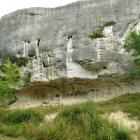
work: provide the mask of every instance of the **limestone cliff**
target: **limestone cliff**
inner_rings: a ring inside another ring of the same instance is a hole
[[[130,54],[126,53],[122,48],[123,40],[132,27],[139,29],[140,21],[140,0],[87,0],[85,1],[81,1],[64,6],[52,9],[50,8],[32,8],[20,10],[9,14],[2,17],[0,21],[0,57],[1,63],[8,57],[13,58],[18,60],[22,58],[27,60],[27,63],[22,66],[23,71],[31,72],[31,81],[45,81],[51,84],[44,87],[42,92],[46,94],[49,93],[62,94],[60,93],[76,94],[84,92],[85,93],[94,93],[98,92],[103,93],[115,93],[134,92],[139,91],[139,87],[138,82],[125,78],[124,73],[127,71],[133,70],[135,67],[132,61],[133,59]],[[99,15],[106,24],[106,25],[103,31],[105,35],[103,38],[89,39],[88,34],[96,30],[99,26]],[[35,85],[31,87],[27,87],[25,91],[40,93],[40,89]],[[65,92],[61,90],[65,87]],[[52,88],[48,89],[50,85]],[[135,87],[135,82],[137,86]]]

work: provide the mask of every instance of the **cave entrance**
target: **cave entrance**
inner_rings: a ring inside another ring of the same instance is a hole
[[[72,39],[73,35],[69,35],[67,39]]]
[[[39,47],[41,39],[39,38],[36,40],[38,41],[37,44]]]

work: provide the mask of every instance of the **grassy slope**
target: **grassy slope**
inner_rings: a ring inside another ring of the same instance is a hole
[[[138,119],[136,120],[140,121],[140,93],[135,93],[137,94],[128,94],[114,98],[114,99],[107,101],[96,103],[96,108],[100,114],[111,113],[111,112],[115,112],[119,110],[121,111],[129,114],[129,118],[130,117],[133,119]],[[137,136],[139,140],[140,138],[140,128],[135,132],[134,132]]]
[[[108,121],[101,118],[99,114],[109,113],[110,112],[114,112],[118,110],[129,113],[131,117],[137,117],[140,121],[140,94],[127,94],[108,101],[101,102],[96,104],[90,103],[81,104],[77,105],[54,108],[55,107],[47,107],[43,108],[41,107],[30,109],[23,110],[13,111],[0,110],[0,140],[17,140],[29,140],[27,139],[34,140],[89,140],[119,140],[127,140],[131,139],[131,134],[129,130],[124,129],[124,128],[113,123],[109,123]],[[56,119],[53,123],[47,126],[42,123],[43,118],[45,114],[48,114],[52,112],[60,112]],[[139,136],[139,132],[138,133]]]
[[[104,113],[115,112],[118,110],[120,110],[129,114],[131,115],[129,116],[134,118],[135,116],[139,121],[140,119],[140,94],[138,93],[136,94],[128,94],[114,98],[114,99],[107,101],[96,103],[97,111],[98,109],[99,113],[104,114]]]

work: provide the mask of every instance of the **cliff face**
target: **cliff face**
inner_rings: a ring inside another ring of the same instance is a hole
[[[27,62],[23,68],[23,71],[31,72],[31,81],[43,81],[50,82],[54,80],[61,79],[75,78],[84,79],[86,84],[86,79],[90,79],[90,84],[93,79],[97,79],[98,88],[89,85],[88,89],[93,89],[93,92],[102,89],[103,93],[104,87],[110,92],[107,85],[111,82],[108,81],[106,86],[100,87],[99,79],[103,79],[108,78],[114,81],[117,77],[117,84],[121,81],[120,75],[123,75],[125,71],[133,70],[135,67],[132,62],[133,58],[122,49],[123,41],[126,35],[133,26],[139,29],[140,5],[140,0],[87,0],[74,3],[65,6],[52,9],[44,8],[33,8],[20,10],[2,17],[0,21],[0,52],[1,62],[8,57],[16,59],[18,62],[22,57],[22,60],[26,59]],[[88,37],[88,34],[97,29],[100,23],[98,17],[102,18],[105,23],[108,24],[104,29],[105,37],[92,40]],[[114,86],[118,88],[117,92],[132,92],[133,89],[126,91],[129,84],[125,82],[122,84],[124,88],[119,85]],[[67,89],[72,93],[70,90],[83,92],[81,88],[72,88]],[[101,81],[101,85],[106,82]],[[134,81],[130,86],[134,85]],[[79,80],[77,80],[78,84]]]

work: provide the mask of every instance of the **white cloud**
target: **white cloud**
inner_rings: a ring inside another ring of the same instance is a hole
[[[78,1],[76,0],[0,0],[0,17],[11,12],[15,11],[19,9],[33,7],[55,7],[67,4],[73,2]]]

